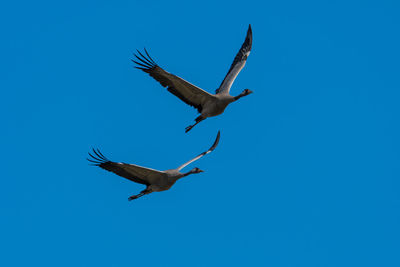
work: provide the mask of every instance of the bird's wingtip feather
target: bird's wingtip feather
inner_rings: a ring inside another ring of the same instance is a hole
[[[217,134],[217,136],[213,144],[210,149],[211,151],[215,149],[219,142],[220,138],[220,129]]]

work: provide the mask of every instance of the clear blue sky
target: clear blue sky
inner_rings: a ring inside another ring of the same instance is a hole
[[[400,164],[400,104],[399,1],[287,1],[198,1],[14,1],[0,4],[1,42],[0,86],[1,90],[0,107],[1,117],[0,266],[250,266],[400,266]],[[235,95],[249,87],[254,93],[229,107],[222,116],[208,119],[197,126],[188,134],[184,134],[184,127],[192,123],[197,113],[133,66],[132,52],[145,46],[162,67],[211,92],[220,84],[244,39],[249,22],[253,28],[253,49],[246,66],[237,78],[231,91]],[[111,160],[134,163],[162,170],[176,167],[210,146],[219,128],[222,134],[220,144],[215,151],[194,164],[206,172],[180,181],[169,191],[150,195],[129,203],[126,199],[144,188],[139,185],[87,164],[86,154],[92,146],[100,148]]]

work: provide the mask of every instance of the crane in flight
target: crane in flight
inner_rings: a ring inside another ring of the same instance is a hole
[[[109,160],[98,150],[93,149],[93,154],[88,152],[90,158],[86,159],[93,164],[92,165],[101,167],[102,168],[134,182],[146,185],[146,188],[137,195],[133,195],[127,199],[130,200],[136,199],[150,193],[164,191],[169,189],[174,185],[176,181],[191,174],[201,173],[203,171],[196,167],[186,173],[180,172],[183,168],[211,152],[215,149],[219,142],[220,136],[220,132],[219,130],[217,136],[212,146],[206,151],[202,153],[175,169],[161,171],[140,166],[132,164],[114,162]]]
[[[143,53],[137,50],[138,54],[134,55],[137,60],[132,60],[136,65],[135,67],[147,73],[157,81],[170,92],[187,104],[196,108],[201,115],[196,118],[194,124],[185,128],[185,132],[189,131],[196,125],[207,118],[222,114],[227,106],[231,103],[236,101],[243,97],[253,93],[248,89],[244,89],[238,96],[232,96],[229,94],[231,86],[239,73],[243,68],[250,53],[252,45],[252,32],[251,25],[249,25],[245,40],[235,58],[227,74],[219,87],[214,94],[209,93],[179,77],[168,72],[159,66],[157,64],[150,56],[145,48]]]

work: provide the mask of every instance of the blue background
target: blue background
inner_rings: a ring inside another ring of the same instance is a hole
[[[287,1],[256,1],[16,1],[0,4],[1,42],[0,88],[1,146],[0,235],[0,266],[400,266],[399,123],[400,72],[399,1]],[[218,87],[243,41],[249,22],[253,28],[253,49],[246,66],[239,75],[231,91],[235,95],[248,87],[255,93],[230,106],[222,116],[207,119],[185,135],[184,129],[198,114],[141,71],[134,69],[130,59],[135,49],[146,47],[161,67],[211,92]],[[144,188],[139,185],[87,164],[85,159],[90,147],[99,147],[111,160],[135,163],[161,170],[177,167],[211,145],[219,128],[222,140],[216,150],[186,169],[197,166],[207,172],[180,180],[170,191],[152,194],[130,203],[126,199]]]

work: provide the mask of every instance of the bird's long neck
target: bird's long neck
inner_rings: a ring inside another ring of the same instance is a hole
[[[175,182],[180,179],[189,175],[193,173],[192,171],[188,171],[190,172],[182,173],[179,172],[179,174],[175,175],[174,176],[170,178],[173,182]]]
[[[192,169],[191,171],[184,173],[183,174],[181,178],[182,178],[194,173],[194,172]]]
[[[234,97],[234,101],[236,101],[240,99],[242,97],[248,95],[246,94],[242,92],[242,93]]]

